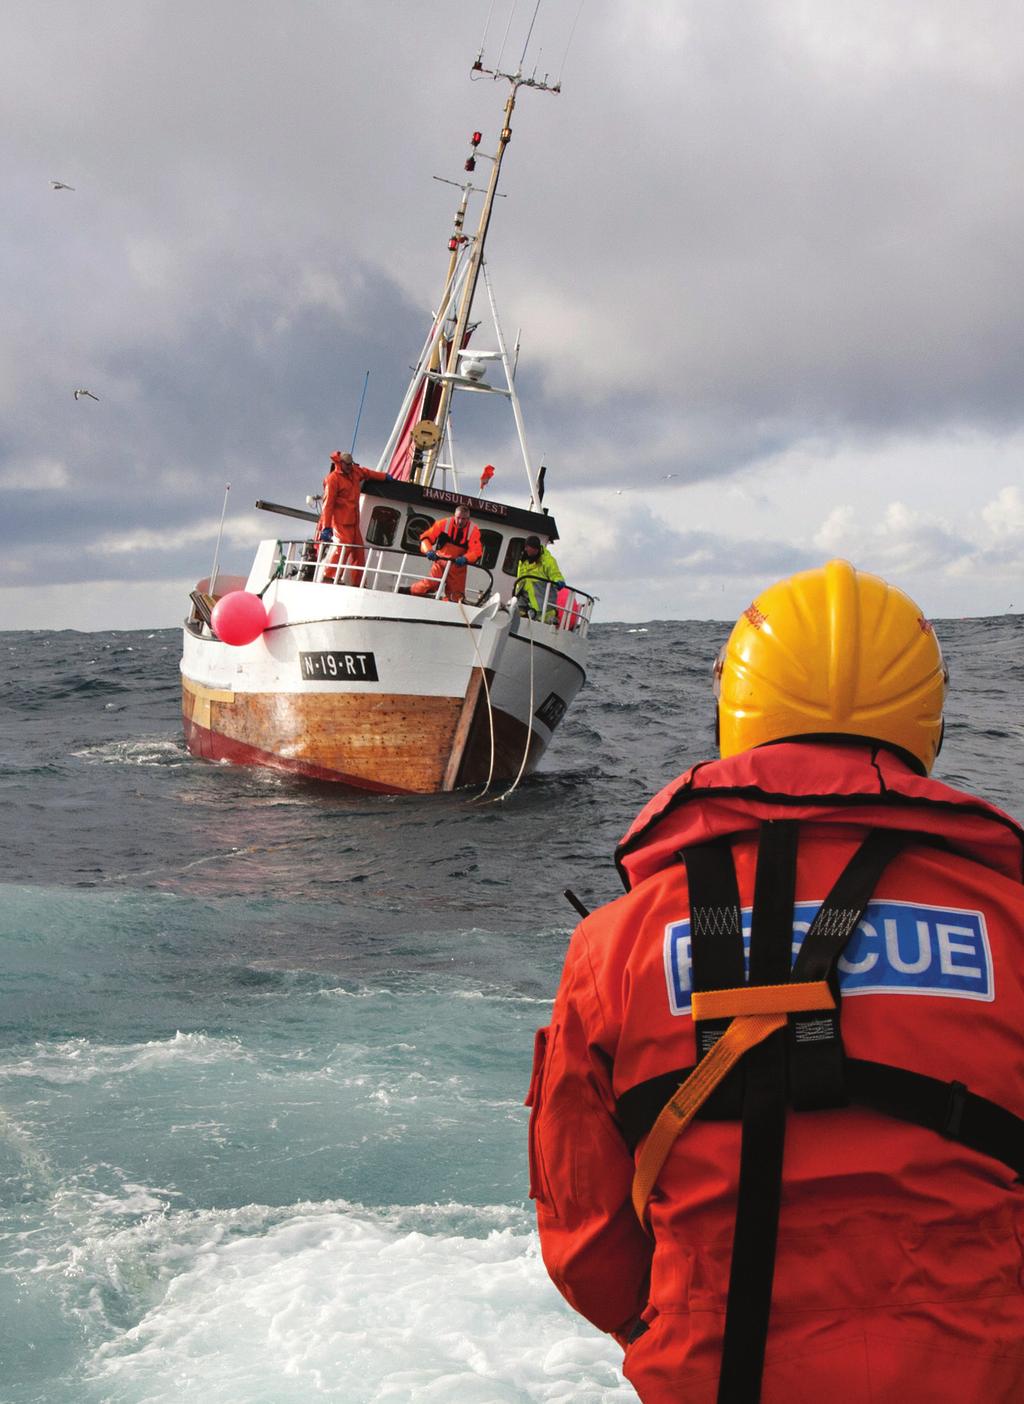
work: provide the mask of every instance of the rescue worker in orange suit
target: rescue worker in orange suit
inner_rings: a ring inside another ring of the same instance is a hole
[[[334,582],[339,573],[343,584],[360,584],[366,559],[359,518],[360,497],[365,481],[385,479],[388,474],[354,463],[351,453],[336,452],[331,455],[332,467],[324,481],[324,493],[321,511],[317,526],[317,541],[322,542],[336,542],[323,577],[325,581]]]
[[[696,765],[647,803],[616,851],[625,895],[585,918],[572,937],[550,1027],[538,1032],[531,1092],[530,1167],[543,1259],[570,1305],[624,1346],[623,1371],[645,1404],[784,1404],[827,1398],[842,1404],[1007,1404],[1024,1398],[1024,830],[994,806],[929,778],[942,735],[946,672],[933,630],[907,595],[841,560],[770,586],[739,619],[715,666],[720,760]]]
[[[470,520],[468,507],[460,504],[451,518],[437,521],[420,536],[420,550],[432,563],[430,576],[415,582],[409,592],[415,595],[432,595],[440,588],[438,583],[447,568],[448,572],[445,585],[445,600],[460,603],[464,597],[466,582],[466,567],[479,561],[484,553],[479,530]]]

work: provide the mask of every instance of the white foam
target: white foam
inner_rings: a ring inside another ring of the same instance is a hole
[[[143,1043],[111,1046],[93,1043],[86,1038],[76,1038],[50,1044],[37,1043],[32,1054],[0,1063],[0,1079],[20,1077],[37,1078],[47,1083],[58,1085],[79,1083],[157,1069],[173,1064],[215,1064],[225,1062],[251,1062],[255,1058],[235,1037],[212,1037],[202,1033],[184,1033],[178,1030],[172,1039],[147,1041]]]
[[[490,991],[469,989],[451,991],[451,997],[455,999],[484,1001],[496,1003],[506,1003],[518,1005],[539,1005],[552,1007],[554,1003],[553,998],[529,996],[521,994],[503,994]]]
[[[151,1217],[131,1229],[101,1235],[77,1262],[94,1312],[112,1290],[123,1300],[123,1283],[135,1282],[141,1308],[135,1325],[115,1331],[93,1352],[87,1372],[106,1400],[134,1403],[199,1396],[208,1401],[280,1404],[322,1396],[347,1403],[503,1404],[507,1401],[557,1401],[591,1404],[634,1397],[619,1375],[616,1345],[573,1316],[547,1279],[529,1221],[521,1210],[504,1207],[430,1206],[373,1211],[340,1202]]]
[[[71,753],[74,757],[95,764],[124,764],[140,766],[179,767],[188,763],[188,755],[183,743],[162,738],[147,738],[133,741],[113,741],[83,748]],[[106,703],[105,708],[114,708],[118,704]]]

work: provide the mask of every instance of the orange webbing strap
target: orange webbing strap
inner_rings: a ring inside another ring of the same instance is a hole
[[[692,998],[692,1016],[695,1021],[716,1018],[835,1009],[835,1000],[826,980],[819,981],[747,986],[693,993]]]
[[[632,1184],[632,1202],[638,1218],[645,1223],[647,1203],[661,1170],[679,1134],[738,1061],[749,1050],[786,1025],[788,1013],[836,1007],[827,982],[821,981],[773,986],[744,986],[729,990],[703,992],[692,996],[693,1019],[734,1016],[729,1026],[662,1109],[652,1127],[638,1160]]]

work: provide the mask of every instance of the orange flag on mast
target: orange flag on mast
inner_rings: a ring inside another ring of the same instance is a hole
[[[480,481],[480,491],[484,490],[487,484],[494,475],[495,471],[493,465],[487,464],[482,471]]]

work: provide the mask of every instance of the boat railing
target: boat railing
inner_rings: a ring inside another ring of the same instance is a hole
[[[595,597],[567,583],[558,589],[553,582],[545,581],[543,592],[539,590],[540,580],[531,577],[534,592],[532,597],[521,585],[516,597],[520,613],[560,631],[579,631],[582,638],[588,636]],[[537,600],[536,609],[532,602],[533,598]]]
[[[278,541],[279,552],[276,573],[278,578],[377,590],[393,593],[408,593],[412,584],[426,578],[423,570],[424,556],[419,553],[412,554],[399,548],[340,542],[314,542],[310,540]],[[492,573],[483,566],[467,565],[466,602],[475,607],[493,594],[494,585]],[[452,562],[445,560],[443,572],[438,578],[435,593],[443,596]]]

